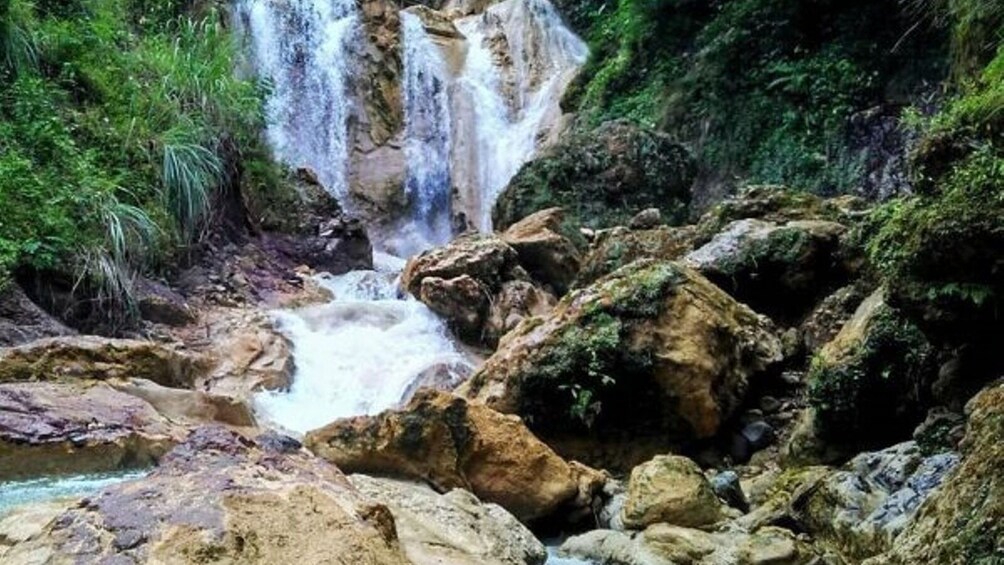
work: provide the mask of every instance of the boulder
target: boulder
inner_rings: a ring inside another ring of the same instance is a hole
[[[633,230],[639,230],[652,229],[658,226],[661,222],[661,211],[657,208],[649,208],[640,212],[631,218],[628,224],[628,227]]]
[[[31,300],[20,286],[11,281],[0,283],[0,347],[6,347],[18,345],[42,338],[75,334],[76,332],[49,314]]]
[[[237,321],[227,327],[227,333],[217,339],[209,354],[214,362],[214,367],[205,378],[197,382],[197,388],[218,394],[248,400],[254,392],[265,390],[282,390],[290,386],[295,367],[291,342],[264,320],[249,321]]]
[[[811,426],[807,423],[791,437],[789,447],[813,443],[803,435],[813,433],[833,447],[872,448],[907,438],[924,417],[925,407],[930,401],[930,388],[936,372],[931,347],[917,328],[885,303],[881,288],[864,301],[834,339],[825,345],[813,361],[808,377]],[[811,461],[811,457],[801,457],[797,450],[788,449],[794,460]]]
[[[23,381],[45,381],[102,380],[114,378],[144,378],[164,386],[179,388],[191,388],[196,381],[207,373],[207,360],[165,345],[149,341],[105,338],[94,336],[65,336],[38,340],[21,346],[0,350],[0,382]]]
[[[263,236],[264,245],[271,252],[283,257],[293,265],[307,265],[316,270],[338,275],[355,270],[367,270],[373,268],[373,253],[372,244],[364,224],[360,219],[339,215],[333,218],[327,218],[318,224],[314,233],[301,235],[271,233]]]
[[[415,296],[421,296],[421,282],[430,276],[448,280],[465,274],[492,292],[505,280],[511,279],[511,271],[519,266],[516,252],[500,238],[492,235],[471,234],[457,238],[445,246],[429,250],[409,260],[402,274],[401,283],[403,288]]]
[[[185,437],[185,428],[162,414],[146,400],[115,389],[106,383],[85,383],[61,384],[45,382],[0,383],[0,481],[52,474],[76,474],[108,471],[131,467],[151,465]]]
[[[695,462],[685,457],[672,455],[662,455],[634,468],[631,472],[626,500],[622,512],[623,523],[627,528],[642,529],[657,522],[689,527],[706,527],[711,526],[725,517],[722,505],[709,482]]]
[[[536,316],[543,316],[552,309],[558,300],[553,295],[527,281],[508,281],[503,283],[498,293],[491,302],[482,338],[487,345],[497,345],[502,336],[516,328],[523,320]]]
[[[1004,556],[1004,477],[1000,464],[1004,459],[1004,384],[997,382],[976,395],[965,407],[969,418],[965,437],[962,443],[962,460],[941,485],[920,508],[916,515],[893,541],[889,551],[865,562],[869,565],[904,565],[918,563],[941,563],[955,565],[999,562]]]
[[[577,275],[581,260],[579,252],[573,243],[562,234],[562,223],[564,219],[564,211],[560,208],[549,208],[530,215],[511,226],[500,237],[517,252],[520,263],[534,279],[550,287],[559,295],[565,292]]]
[[[560,445],[562,437],[586,438],[593,447],[607,440],[618,445],[629,436],[632,444],[641,445],[646,437],[657,438],[664,452],[667,444],[713,437],[741,403],[752,378],[780,360],[780,343],[769,321],[743,306],[694,271],[678,263],[644,260],[631,264],[585,288],[571,292],[547,315],[528,319],[503,338],[498,349],[461,390],[466,395],[502,412],[518,414],[553,445]]]
[[[742,302],[779,320],[797,320],[803,316],[807,308],[820,298],[820,293],[844,283],[849,274],[849,269],[840,258],[841,238],[847,229],[836,222],[817,220],[804,220],[780,224],[753,219],[734,221],[704,245],[688,254],[685,261]]]
[[[601,486],[602,478],[599,473],[568,463],[530,433],[518,418],[502,414],[443,392],[427,390],[419,392],[405,408],[368,416],[340,420],[307,434],[306,445],[318,455],[330,461],[346,472],[398,476],[426,482],[441,492],[463,487],[485,501],[498,504],[524,521],[547,517],[560,508],[584,510],[590,507],[593,492]]]
[[[790,531],[775,527],[765,527],[753,533],[731,530],[711,533],[700,530],[665,524],[655,524],[639,533],[620,532],[611,530],[596,530],[569,538],[561,547],[561,553],[576,558],[609,565],[796,565],[818,563],[818,556]]]
[[[201,428],[163,459],[161,465],[144,478],[114,485],[83,501],[68,503],[63,511],[33,535],[20,535],[12,545],[0,544],[0,558],[6,563],[225,563],[350,563],[409,564],[396,538],[394,519],[387,507],[361,495],[335,467],[296,451],[294,441],[251,440],[219,428]],[[1,531],[0,539],[9,539]]]
[[[818,353],[823,346],[833,340],[846,323],[850,320],[858,306],[870,293],[855,283],[836,290],[816,305],[799,327],[802,344],[809,355]]]
[[[622,227],[616,227],[597,232],[588,251],[584,256],[575,286],[583,287],[616,270],[638,259],[649,258],[664,260],[677,260],[690,250],[693,231],[692,226],[678,227],[670,227],[662,226],[651,229],[633,230]]]
[[[438,565],[446,563],[453,565],[542,565],[546,557],[546,549],[524,525],[498,505],[482,502],[466,490],[456,488],[442,495],[424,485],[391,479],[375,478],[357,474],[349,477],[353,485],[364,495],[389,508],[393,516],[400,545],[408,560],[415,565]]]
[[[457,334],[467,341],[477,342],[480,337],[489,301],[485,288],[469,275],[465,274],[449,279],[431,276],[422,279],[418,298],[434,312],[446,319]]]
[[[666,135],[655,131],[641,128],[623,120],[605,123],[593,130],[571,135],[544,151],[535,159],[524,165],[498,197],[492,213],[495,229],[505,229],[534,212],[556,206],[564,207],[571,223],[595,228],[626,224],[631,218],[631,211],[653,207],[659,208],[665,221],[670,224],[680,223],[686,218],[691,186],[696,172],[693,159],[686,149]]]
[[[162,283],[141,277],[134,284],[133,290],[141,318],[149,322],[174,326],[183,326],[195,321],[197,316],[181,295]]]

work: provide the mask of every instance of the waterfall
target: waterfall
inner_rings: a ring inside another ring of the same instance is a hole
[[[250,42],[252,60],[258,75],[271,89],[266,103],[267,137],[277,159],[291,166],[308,168],[315,172],[322,185],[344,203],[347,188],[348,136],[348,121],[351,111],[351,98],[348,92],[348,80],[353,69],[353,49],[360,40],[359,21],[355,0],[291,0],[280,2],[269,0],[240,0],[236,7],[236,27]]]
[[[476,184],[479,198],[477,225],[483,231],[491,231],[491,208],[498,196],[522,165],[534,155],[547,125],[560,117],[559,101],[562,92],[588,55],[588,46],[565,26],[556,10],[547,0],[506,0],[487,9],[485,13],[462,19],[455,24],[467,38],[470,47],[460,80],[461,96],[469,97],[467,104],[472,112],[473,123],[464,132],[471,137],[466,146],[475,170],[471,181]],[[509,51],[501,57],[491,49],[500,44],[507,46]],[[511,69],[505,69],[498,62],[511,61]]]

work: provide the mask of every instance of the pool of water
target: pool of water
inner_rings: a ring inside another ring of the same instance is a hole
[[[558,549],[561,544],[551,544],[547,544],[548,558],[544,565],[597,565],[593,562],[569,557],[563,557],[558,554]]]
[[[69,476],[45,477],[20,481],[0,482],[0,516],[19,506],[62,498],[81,497],[94,493],[108,486],[121,482],[142,477],[149,471],[145,470],[130,470],[105,473]]]

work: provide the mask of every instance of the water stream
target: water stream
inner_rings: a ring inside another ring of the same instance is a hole
[[[0,517],[16,507],[28,504],[40,503],[58,499],[86,496],[117,483],[139,478],[146,474],[146,470],[131,470],[70,476],[43,477],[22,481],[0,482]]]

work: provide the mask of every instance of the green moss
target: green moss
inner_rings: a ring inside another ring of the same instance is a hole
[[[860,444],[864,447],[878,446],[907,436],[922,417],[928,389],[933,371],[933,352],[925,337],[916,326],[888,307],[882,305],[869,324],[863,339],[846,358],[838,360],[814,359],[808,375],[810,405],[815,408],[817,429],[822,438],[844,443]]]

